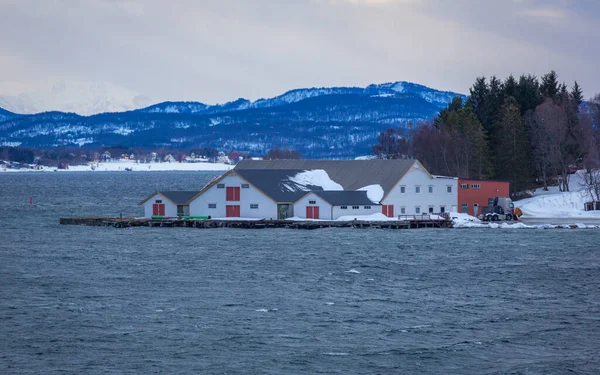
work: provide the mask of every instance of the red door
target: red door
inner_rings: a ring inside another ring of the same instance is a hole
[[[226,200],[229,201],[240,201],[240,187],[226,187]]]
[[[306,218],[309,219],[320,219],[320,214],[318,205],[317,207],[311,206],[307,206],[306,209]]]
[[[227,205],[226,208],[226,217],[240,217],[240,206],[238,205]]]
[[[306,218],[309,219],[313,219],[313,207],[309,206],[307,206],[306,209]]]
[[[382,205],[382,212],[385,216],[390,217],[394,217],[394,206],[392,205]]]
[[[153,204],[153,216],[164,216],[165,214],[165,204]]]

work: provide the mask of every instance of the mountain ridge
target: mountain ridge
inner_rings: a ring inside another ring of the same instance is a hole
[[[441,91],[408,82],[392,82],[363,88],[351,87],[296,89],[272,98],[254,100],[238,99],[227,103],[212,105],[199,102],[163,102],[143,108],[125,112],[103,113],[87,116],[55,111],[29,115],[16,115],[0,121],[0,144],[20,145],[24,147],[49,148],[64,146],[97,147],[116,145],[151,148],[164,147],[188,148],[195,147],[214,147],[224,150],[248,151],[262,153],[275,146],[293,147],[306,157],[329,158],[346,158],[368,153],[378,133],[390,126],[399,127],[408,133],[410,124],[431,119],[456,96],[466,97],[457,93]]]

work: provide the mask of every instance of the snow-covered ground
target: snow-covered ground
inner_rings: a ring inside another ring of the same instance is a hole
[[[600,211],[584,211],[584,203],[592,199],[585,193],[583,183],[582,170],[570,176],[569,188],[570,192],[561,192],[558,186],[551,186],[547,192],[542,189],[537,189],[533,192],[533,197],[521,200],[515,202],[515,206],[521,209],[523,213],[523,218],[595,218],[600,220]]]
[[[25,169],[4,169],[0,168],[0,172],[52,172],[56,171],[61,172],[84,172],[124,171],[127,169],[134,171],[226,171],[231,169],[235,166],[219,163],[136,163],[132,161],[107,162],[90,165],[71,166],[66,170],[59,170],[55,167],[45,167],[41,170]]]
[[[571,224],[561,224],[563,225],[548,224],[528,225],[521,222],[489,222],[485,223],[475,217],[462,213],[451,212],[450,216],[452,220],[454,228],[477,228],[500,229],[577,229],[599,229],[600,225],[593,225],[574,222]]]

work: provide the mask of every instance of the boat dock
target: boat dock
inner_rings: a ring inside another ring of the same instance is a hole
[[[84,217],[80,218],[60,218],[60,225],[77,225],[120,228],[143,227],[171,227],[208,229],[213,228],[232,228],[255,229],[278,228],[301,229],[309,230],[323,228],[365,228],[388,229],[446,228],[452,227],[452,222],[448,220],[424,219],[415,219],[392,221],[305,221],[283,220],[217,220],[167,219],[127,218],[93,217]]]

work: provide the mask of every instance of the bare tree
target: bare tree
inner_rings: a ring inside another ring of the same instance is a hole
[[[267,153],[264,157],[265,160],[288,159],[302,159],[301,155],[296,151],[291,149],[275,147],[267,152]]]
[[[537,107],[534,115],[532,121],[529,121],[531,138],[533,147],[533,157],[534,165],[542,178],[544,186],[544,190],[547,190],[549,177],[554,176],[560,176],[560,189],[563,191],[569,191],[569,178],[570,166],[577,160],[573,160],[573,156],[569,151],[569,142],[571,141],[568,136],[568,118],[564,107],[554,103],[552,100],[548,99],[545,102]]]
[[[396,159],[407,158],[409,149],[407,141],[401,135],[398,129],[394,128],[388,128],[387,130],[380,132],[377,138],[377,144],[373,148],[373,154],[379,159]]]

